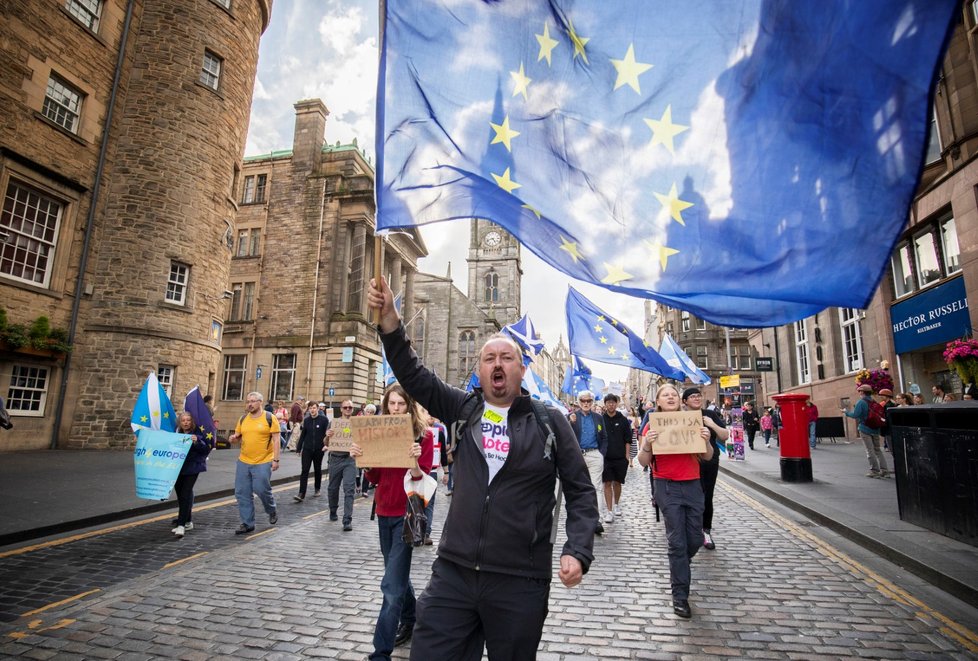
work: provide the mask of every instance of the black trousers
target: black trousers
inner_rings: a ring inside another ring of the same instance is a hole
[[[301,455],[301,467],[299,493],[300,496],[305,497],[308,481],[310,466],[314,467],[314,487],[316,492],[320,492],[322,479],[322,464],[325,453],[323,449],[317,450],[309,450],[303,449]]]
[[[192,521],[192,508],[194,500],[194,496],[193,489],[199,475],[195,473],[193,474],[182,474],[178,476],[174,488],[178,502],[178,525],[184,525]]]
[[[704,498],[703,530],[711,530],[714,510],[713,503],[713,498],[715,487],[718,477],[720,458],[720,452],[715,446],[713,456],[710,461],[700,463],[701,478],[700,477]]]
[[[533,579],[469,569],[439,558],[434,561],[430,581],[417,603],[417,623],[414,630],[410,658],[415,661],[430,661],[434,659],[451,659],[455,661],[480,661],[485,647],[490,660],[535,660],[548,610],[550,583],[549,579]]]
[[[747,436],[748,444],[749,448],[753,450],[754,448],[754,444],[755,436],[758,430],[754,428],[746,428],[745,431]]]

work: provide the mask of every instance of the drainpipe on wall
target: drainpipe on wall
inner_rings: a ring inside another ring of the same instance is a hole
[[[95,215],[99,199],[115,105],[120,85],[122,70],[134,8],[135,0],[129,0],[127,7],[110,96],[106,116],[92,191],[91,201],[86,220],[86,224],[68,331],[68,343],[73,346],[76,336],[80,304],[85,289],[85,275],[91,244]],[[65,400],[71,364],[72,353],[68,352],[65,357],[57,405],[55,413],[53,430],[49,449],[57,449],[60,428],[63,419]]]

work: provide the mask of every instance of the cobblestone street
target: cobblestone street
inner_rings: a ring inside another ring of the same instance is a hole
[[[242,539],[232,535],[237,509],[225,500],[197,510],[194,530],[179,542],[167,534],[168,516],[60,545],[0,553],[4,605],[10,621],[0,625],[0,655],[7,657],[75,659],[244,659],[365,658],[371,650],[371,636],[380,601],[381,559],[368,499],[357,500],[353,532],[345,533],[325,516],[326,496],[295,505],[291,489],[278,492],[280,523],[272,529],[259,513],[257,533]],[[628,658],[633,659],[755,658],[764,659],[834,658],[963,659],[978,656],[978,637],[944,613],[938,600],[923,601],[815,533],[803,519],[782,514],[725,477],[718,483],[714,551],[701,550],[693,562],[692,621],[681,620],[672,614],[663,528],[654,522],[645,475],[632,468],[622,501],[623,516],[596,543],[596,560],[581,586],[567,590],[556,580],[551,591],[551,605],[538,659]],[[421,591],[435,553],[428,547],[415,550],[413,582]],[[435,543],[448,499],[441,492],[436,505]],[[407,658],[409,648],[400,648],[394,657]]]

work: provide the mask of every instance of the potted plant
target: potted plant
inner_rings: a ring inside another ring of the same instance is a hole
[[[878,369],[863,369],[856,373],[855,378],[857,385],[862,385],[867,384],[871,386],[874,392],[878,393],[882,389],[888,389],[892,390],[894,386],[893,380],[884,364]]]

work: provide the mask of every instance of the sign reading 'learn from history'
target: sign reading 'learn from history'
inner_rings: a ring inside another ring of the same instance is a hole
[[[706,451],[706,442],[701,435],[703,424],[701,411],[679,411],[677,412],[657,412],[649,415],[649,428],[658,432],[658,437],[653,446],[653,454],[675,454],[702,453]]]
[[[357,467],[371,467],[412,468],[416,461],[409,455],[415,440],[410,414],[400,415],[358,416],[347,421],[352,429],[352,440],[362,449],[362,456],[357,457]]]

